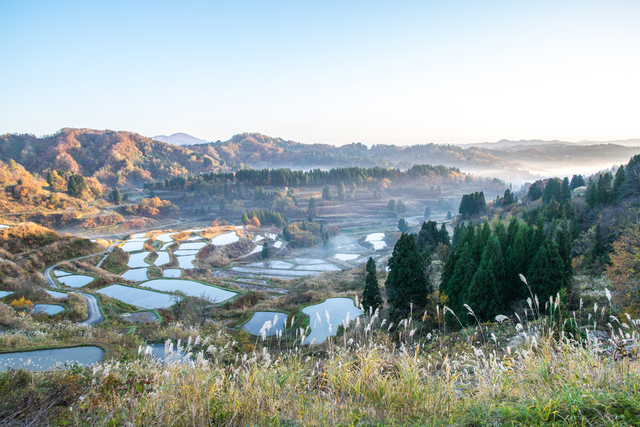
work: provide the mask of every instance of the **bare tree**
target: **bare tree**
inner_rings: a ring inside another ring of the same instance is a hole
[[[190,297],[179,306],[179,319],[191,325],[202,327],[206,322],[208,320],[214,317],[218,311],[216,304],[217,301],[204,293],[197,297]]]

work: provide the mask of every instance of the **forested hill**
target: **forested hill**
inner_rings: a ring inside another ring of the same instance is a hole
[[[0,160],[6,163],[13,160],[22,165],[30,172],[42,174],[52,170],[69,170],[87,177],[94,177],[108,185],[137,184],[151,179],[170,178],[181,174],[207,172],[218,166],[217,160],[201,153],[185,148],[158,141],[130,132],[65,128],[55,134],[39,138],[29,134],[7,134],[0,136]]]
[[[254,133],[245,133],[233,136],[230,140],[189,146],[194,150],[224,161],[227,166],[244,164],[257,168],[289,167],[295,169],[301,168],[358,166],[363,167],[383,166],[408,167],[414,164],[438,164],[450,167],[457,167],[466,172],[494,176],[513,181],[518,176],[523,179],[530,179],[531,175],[522,172],[547,170],[554,174],[558,167],[574,169],[583,173],[591,173],[608,168],[612,165],[626,163],[631,156],[640,153],[640,148],[613,144],[590,144],[586,145],[537,141],[523,141],[515,147],[497,146],[476,147],[430,144],[403,146],[381,144],[368,147],[358,142],[337,147],[327,144],[304,144]]]
[[[327,144],[305,144],[279,138],[275,138],[255,133],[245,133],[233,136],[230,140],[189,146],[193,150],[219,158],[229,165],[233,163],[237,165],[241,163],[255,167],[266,167],[281,166],[298,168],[303,167],[318,167],[351,166],[355,165],[364,167],[381,166],[391,166],[395,164],[404,164],[408,166],[415,164],[439,164],[452,167],[472,167],[477,170],[509,169],[516,168],[523,169],[525,165],[492,153],[488,150],[475,148],[465,149],[457,146],[430,144],[405,147],[392,145],[375,145],[370,148],[360,143],[353,143],[338,147]]]
[[[640,148],[614,145],[545,145],[526,147],[513,151],[431,144],[408,146],[407,147],[381,144],[368,147],[358,142],[338,147],[327,144],[305,144],[254,133],[237,134],[229,140],[184,146],[178,146],[159,141],[132,132],[66,128],[53,135],[38,137],[27,134],[7,134],[0,136],[0,161],[7,163],[12,159],[24,166],[29,172],[43,174],[53,170],[69,170],[87,177],[94,177],[107,185],[139,184],[152,180],[163,180],[187,174],[230,172],[250,167],[254,169],[270,168],[310,169],[321,168],[326,169],[355,166],[369,168],[376,166],[407,169],[415,164],[435,164],[459,168],[465,172],[513,181],[527,181],[534,177],[528,171],[555,170],[559,167],[574,167],[580,173],[592,172],[626,162],[632,155],[640,153]],[[587,163],[593,171],[583,170]]]

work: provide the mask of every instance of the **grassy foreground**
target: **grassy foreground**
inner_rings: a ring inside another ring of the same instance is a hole
[[[195,356],[193,363],[165,365],[151,358],[142,347],[137,355],[101,363],[92,367],[41,373],[10,371],[0,375],[0,425],[147,425],[199,426],[220,425],[454,425],[477,426],[502,425],[640,425],[640,363],[635,356],[638,323],[630,320],[612,331],[619,339],[611,341],[611,348],[621,347],[622,351],[606,352],[594,343],[581,339],[575,340],[547,325],[544,319],[524,325],[509,326],[503,329],[521,341],[512,348],[493,336],[481,347],[471,347],[465,340],[443,347],[447,338],[436,334],[418,338],[410,322],[402,322],[392,340],[386,324],[374,316],[352,324],[344,335],[322,345],[298,348],[294,345],[278,351],[277,338],[257,342],[259,350],[244,354],[237,352],[233,337],[222,330],[182,329],[178,345]],[[82,334],[82,327],[66,325],[66,334]],[[172,330],[179,336],[180,325],[172,325]]]

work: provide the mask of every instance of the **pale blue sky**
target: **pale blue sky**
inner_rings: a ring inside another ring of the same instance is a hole
[[[185,132],[207,140],[226,139],[239,132],[257,132],[304,142],[347,143],[351,142],[408,144],[434,142],[453,143],[521,139],[608,140],[640,137],[640,1],[461,1],[381,2],[231,1],[227,2],[57,1],[0,1],[0,132],[52,133],[64,126],[136,131],[147,136]]]

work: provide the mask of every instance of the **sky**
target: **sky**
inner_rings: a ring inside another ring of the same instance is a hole
[[[302,142],[381,144],[468,143],[507,139],[612,140],[640,138],[640,1],[546,1],[334,1],[110,1],[0,1],[0,133],[51,134],[64,127],[125,130],[149,136],[182,132],[210,141],[225,140],[238,133],[255,132]]]

